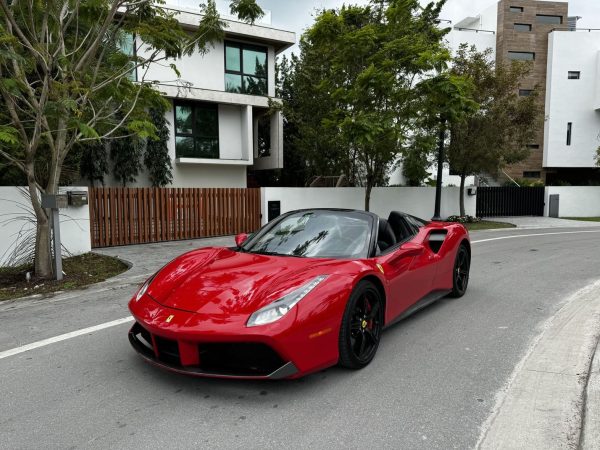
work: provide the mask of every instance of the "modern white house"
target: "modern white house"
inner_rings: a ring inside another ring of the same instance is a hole
[[[596,167],[594,157],[600,144],[600,30],[577,29],[577,22],[580,17],[569,14],[568,3],[559,1],[501,0],[480,13],[476,13],[454,24],[447,40],[454,51],[463,43],[475,46],[480,51],[490,47],[498,61],[529,60],[533,62],[533,70],[531,76],[523,82],[518,95],[526,95],[537,85],[542,91],[540,98],[544,105],[544,122],[541,126],[537,140],[530,145],[531,150],[529,159],[523,163],[507,169],[508,174],[515,178],[540,178],[548,184],[583,184],[600,181],[600,170]]]
[[[224,41],[215,43],[203,54],[199,53],[172,61],[164,61],[150,65],[148,69],[137,68],[136,78],[157,82],[157,87],[170,101],[172,108],[165,114],[170,130],[169,152],[173,167],[173,181],[170,187],[247,187],[247,170],[283,168],[283,122],[281,112],[269,113],[269,100],[278,101],[275,97],[275,61],[278,54],[296,43],[295,33],[274,28],[268,23],[258,22],[253,25],[238,21],[233,17],[221,15],[226,24]],[[191,31],[198,26],[201,16],[197,8],[190,7],[187,1],[168,0],[164,8],[172,10],[183,27]],[[150,187],[147,174],[141,173],[132,187]],[[141,42],[134,42],[137,55],[142,57],[150,50]],[[105,179],[105,185],[117,187],[118,183],[110,174]],[[178,79],[169,65],[174,63],[182,76]],[[270,23],[270,12],[266,20]]]

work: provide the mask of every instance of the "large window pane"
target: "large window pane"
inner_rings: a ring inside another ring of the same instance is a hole
[[[192,126],[192,106],[176,106],[175,116],[176,122],[176,134],[191,134],[193,129]]]
[[[226,70],[237,71],[237,72],[241,71],[240,58],[240,49],[236,47],[226,46]]]
[[[267,80],[264,78],[251,77],[247,76],[244,79],[244,88],[246,94],[257,95],[266,95],[267,91]]]
[[[186,137],[176,136],[176,157],[195,157],[194,144],[194,137]]]
[[[188,101],[175,104],[175,119],[176,157],[199,158],[219,158],[219,134],[218,109],[215,104]]]
[[[225,89],[227,92],[242,93],[242,76],[233,74],[225,73]]]
[[[537,15],[537,21],[538,23],[549,24],[562,24],[562,16],[544,15]]]
[[[512,60],[534,60],[535,58],[535,53],[531,52],[521,52],[509,51],[508,54],[508,58]]]
[[[219,154],[218,139],[206,138],[195,138],[195,156],[201,158],[218,158]]]
[[[243,71],[245,75],[256,75],[262,77],[267,77],[267,70],[266,63],[267,59],[266,52],[249,49],[243,49]]]
[[[216,108],[197,108],[196,113],[196,123],[195,134],[200,136],[213,137],[218,137],[218,114]]]

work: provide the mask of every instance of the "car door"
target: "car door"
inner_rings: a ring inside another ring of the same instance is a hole
[[[419,228],[412,227],[412,236],[404,242],[400,243],[378,258],[389,287],[389,295],[386,322],[394,319],[431,292],[436,272],[435,262],[436,258],[430,247],[423,242]]]

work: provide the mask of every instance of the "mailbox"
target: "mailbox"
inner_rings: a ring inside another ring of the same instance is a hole
[[[42,194],[42,207],[52,209],[60,209],[67,208],[68,204],[68,198],[67,194]]]
[[[67,191],[68,201],[69,206],[84,206],[88,204],[88,193],[85,191]]]
[[[469,187],[467,190],[467,194],[470,196],[472,196],[476,195],[477,189],[476,187]]]

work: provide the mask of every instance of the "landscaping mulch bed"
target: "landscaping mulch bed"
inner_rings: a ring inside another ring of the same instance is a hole
[[[0,268],[0,301],[38,294],[47,294],[52,292],[76,289],[105,280],[126,271],[128,267],[124,262],[112,257],[91,253],[80,255],[63,259],[63,271],[65,275],[62,281],[37,279],[33,274],[33,265],[28,265],[17,267],[8,267]],[[31,279],[27,283],[26,278],[26,272],[31,272]]]
[[[500,222],[488,221],[483,220],[479,222],[469,223],[464,224],[466,228],[470,231],[486,230],[508,228],[513,228],[517,227],[513,224],[504,222]]]

